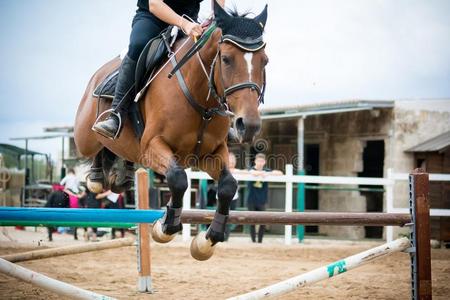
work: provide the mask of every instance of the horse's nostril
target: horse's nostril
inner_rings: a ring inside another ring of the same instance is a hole
[[[238,132],[241,133],[245,131],[245,126],[244,121],[242,117],[240,117],[236,119],[235,123],[235,127]]]

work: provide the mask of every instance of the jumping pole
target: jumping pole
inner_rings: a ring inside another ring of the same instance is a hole
[[[376,259],[390,254],[396,252],[402,251],[410,247],[410,242],[408,238],[402,238],[382,245],[377,247],[329,264],[311,271],[261,289],[238,296],[227,299],[230,300],[241,300],[260,299],[266,297],[272,297],[283,294],[319,281],[333,277],[365,264]]]
[[[0,207],[0,226],[70,226],[89,227],[93,224],[97,227],[111,227],[107,225],[113,224],[118,227],[131,227],[141,223],[152,223],[164,215],[164,210],[149,210],[99,209],[33,208],[11,207]],[[228,223],[233,224],[269,224],[292,225],[333,225],[356,226],[403,226],[412,222],[410,214],[396,213],[330,212],[275,212],[231,211],[229,216]],[[182,223],[199,224],[210,224],[215,214],[215,210],[205,210],[194,209],[183,211],[181,218]]]
[[[56,293],[56,294],[72,299],[107,300],[111,300],[116,299],[106,296],[82,289],[77,287],[54,279],[33,271],[12,263],[0,258],[0,272],[1,272],[7,275]]]
[[[66,255],[83,253],[85,252],[96,251],[127,246],[132,246],[134,243],[134,239],[130,238],[124,238],[120,239],[106,241],[102,241],[97,243],[93,243],[80,245],[73,245],[61,247],[38,250],[15,254],[6,255],[1,257],[6,260],[13,263],[18,262],[47,258]]]

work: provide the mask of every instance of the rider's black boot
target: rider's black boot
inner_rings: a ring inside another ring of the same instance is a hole
[[[113,110],[108,118],[103,121],[98,122],[93,126],[93,130],[109,138],[113,139],[119,134],[121,125],[124,123],[128,110],[129,105],[131,102],[133,97],[127,96],[124,100],[124,97],[133,86],[135,76],[136,62],[127,56],[124,57],[124,58],[120,67],[117,84],[115,90],[115,96],[113,100],[111,109]]]

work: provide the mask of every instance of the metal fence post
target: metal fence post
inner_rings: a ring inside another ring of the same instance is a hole
[[[305,210],[305,183],[298,183],[297,186],[297,211],[302,212],[306,211]],[[304,241],[305,227],[302,225],[297,225],[297,236],[298,240],[300,243]],[[298,174],[301,175],[305,175],[305,171],[303,170],[299,170]]]
[[[292,212],[293,200],[293,186],[292,179],[287,179],[286,183],[285,198],[285,212],[290,213],[288,212]],[[292,225],[285,225],[285,244],[287,245],[291,245],[292,241]],[[286,172],[285,176],[292,176],[293,174],[293,165],[289,164],[288,163],[285,167]]]

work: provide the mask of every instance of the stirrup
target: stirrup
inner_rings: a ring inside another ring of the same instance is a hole
[[[118,136],[121,130],[122,125],[122,121],[120,113],[118,113],[113,109],[108,109],[103,112],[98,116],[93,125],[91,128],[93,131],[101,135],[106,138],[113,140],[115,140]],[[100,118],[106,114],[108,113],[113,114],[118,117],[119,121],[119,124],[118,129],[116,133],[112,138],[103,134],[103,133],[95,129],[95,125],[100,121]]]

